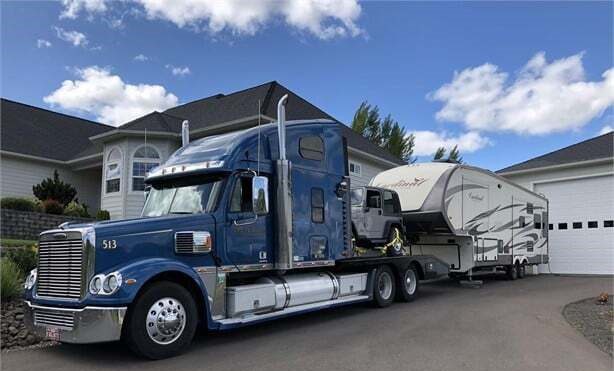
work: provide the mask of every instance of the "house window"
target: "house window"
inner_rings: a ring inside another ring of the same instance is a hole
[[[558,229],[561,230],[566,230],[567,228],[567,223],[558,223]]]
[[[589,229],[593,229],[598,228],[598,222],[596,221],[588,221],[588,227]]]
[[[160,164],[160,157],[158,152],[151,146],[143,146],[136,151],[133,158],[132,169],[132,191],[143,191],[146,187],[144,182],[146,174],[152,169]]]
[[[105,193],[114,193],[120,191],[121,166],[121,162],[122,156],[120,151],[116,147],[108,153],[105,171]]]
[[[301,156],[306,159],[320,161],[324,159],[324,144],[322,139],[318,136],[308,136],[300,138],[299,143],[299,152]]]
[[[614,227],[614,221],[612,220],[605,220],[604,223],[604,228],[610,228]]]
[[[572,228],[575,229],[582,229],[582,222],[573,222],[572,224]]]
[[[324,194],[323,189],[319,188],[312,188],[311,193],[311,208],[312,222],[317,223],[324,223]]]
[[[361,165],[357,163],[349,161],[349,170],[350,174],[354,175],[361,176]]]

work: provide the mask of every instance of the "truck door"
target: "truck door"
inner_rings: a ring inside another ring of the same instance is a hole
[[[379,190],[367,189],[366,194],[366,206],[364,215],[365,221],[365,226],[368,238],[381,238],[381,234],[384,227],[385,221],[382,217],[383,212],[382,209],[382,196]]]
[[[272,263],[271,217],[270,212],[257,214],[253,211],[252,188],[253,172],[237,173],[231,178],[229,183],[231,191],[227,206],[226,250],[226,256],[228,261],[223,264],[237,265]]]

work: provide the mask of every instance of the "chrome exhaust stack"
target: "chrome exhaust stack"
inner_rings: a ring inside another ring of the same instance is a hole
[[[182,141],[182,147],[184,147],[188,145],[189,143],[189,122],[188,120],[184,120],[182,123],[182,129],[181,133]]]
[[[292,269],[293,263],[293,251],[292,236],[293,232],[291,186],[290,174],[291,164],[286,157],[286,137],[285,118],[286,114],[285,109],[288,97],[287,93],[278,101],[278,130],[279,152],[279,158],[276,162],[276,170],[277,174],[276,185],[276,192],[277,200],[276,205],[277,233],[278,239],[276,248],[275,263],[275,269],[282,270]]]

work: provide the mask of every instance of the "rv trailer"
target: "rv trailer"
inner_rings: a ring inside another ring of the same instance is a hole
[[[381,172],[373,178],[370,185],[395,190],[399,195],[405,227],[411,255],[433,255],[449,264],[451,276],[472,276],[474,272],[505,270],[510,279],[522,278],[526,273],[527,266],[548,263],[548,199],[517,185],[487,170],[456,163],[434,162],[407,165]]]

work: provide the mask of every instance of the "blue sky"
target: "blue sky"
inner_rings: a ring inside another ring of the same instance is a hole
[[[605,127],[614,127],[614,73],[604,76],[612,67],[612,2],[558,3],[532,2],[509,3],[455,2],[337,2],[336,7],[278,10],[265,6],[250,10],[237,5],[218,14],[213,4],[186,12],[177,1],[178,9],[156,9],[146,0],[138,0],[139,4],[92,0],[90,6],[79,0],[67,0],[63,2],[2,2],[2,97],[100,121],[119,122],[152,107],[162,109],[177,102],[183,103],[220,92],[227,93],[275,79],[347,124],[362,100],[378,105],[383,114],[389,113],[419,139],[420,152],[429,153],[432,146],[460,144],[466,162],[495,170],[597,135]],[[146,60],[135,60],[136,55],[146,56]]]

